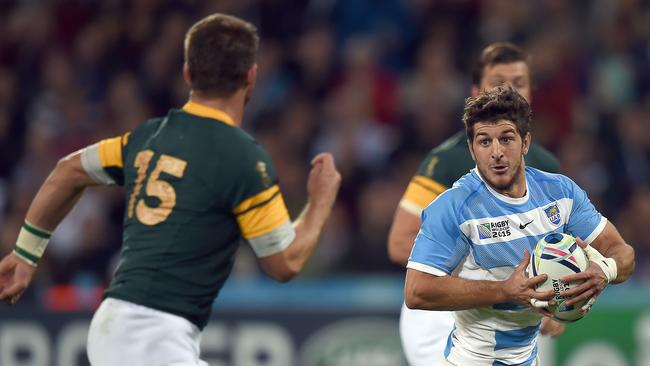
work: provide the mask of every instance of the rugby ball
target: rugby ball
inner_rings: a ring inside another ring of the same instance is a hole
[[[582,272],[588,267],[589,261],[583,250],[576,242],[574,237],[561,233],[549,233],[539,240],[531,257],[528,270],[529,278],[542,274],[547,274],[547,280],[537,286],[538,291],[554,290],[556,305],[546,307],[556,320],[563,322],[572,322],[580,319],[586,314],[581,314],[579,310],[588,300],[569,306],[565,305],[565,299],[559,296],[560,292],[579,286],[584,281],[565,283],[559,279],[565,276]]]

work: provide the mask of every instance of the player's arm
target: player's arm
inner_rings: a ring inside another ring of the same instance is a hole
[[[314,158],[307,186],[309,201],[295,222],[291,222],[279,188],[276,184],[238,204],[234,211],[235,216],[239,224],[242,234],[252,247],[264,272],[277,281],[287,282],[300,272],[315,248],[324,225],[336,198],[341,178],[335,166],[333,158],[330,154],[321,154]],[[264,152],[259,152],[259,159],[265,159],[269,166],[273,166]],[[255,171],[248,180],[251,185],[256,185]],[[268,174],[273,176],[273,170],[269,169]]]
[[[635,267],[635,258],[634,249],[626,243],[612,223],[611,223],[598,212],[589,200],[585,192],[571,180],[566,177],[565,182],[573,200],[572,210],[567,225],[568,231],[574,235],[578,244],[583,248],[591,263],[586,270],[580,273],[562,278],[564,282],[584,281],[584,283],[570,290],[563,292],[559,295],[569,298],[566,303],[570,305],[587,299],[591,299],[581,310],[588,311],[598,295],[602,292],[608,283],[619,283],[628,279]]]
[[[291,279],[300,272],[314,251],[324,225],[329,216],[340,186],[341,177],[335,166],[333,157],[329,154],[320,154],[312,160],[312,166],[307,185],[309,200],[299,217],[293,223],[295,237],[291,242],[288,247],[280,252],[260,259],[261,266],[265,272],[278,281],[285,282]]]
[[[583,310],[588,311],[590,306],[594,303],[596,298],[604,289],[608,283],[616,284],[626,281],[634,271],[635,265],[635,253],[633,248],[626,243],[618,231],[611,222],[607,222],[601,233],[589,244],[579,238],[575,239],[585,251],[590,261],[589,267],[584,272],[562,278],[564,282],[585,281],[581,285],[560,294],[570,299],[566,303],[570,305],[590,298],[592,299]]]
[[[13,304],[18,300],[31,281],[38,263],[48,244],[51,233],[75,205],[86,187],[100,183],[95,176],[100,173],[107,179],[113,180],[103,170],[102,159],[99,155],[100,151],[111,159],[121,159],[121,138],[117,137],[113,144],[104,142],[96,144],[72,154],[60,160],[40,188],[28,210],[25,221],[17,239],[16,248],[0,262],[0,300],[6,301]],[[90,167],[94,167],[94,171],[89,171]],[[120,151],[108,151],[112,149],[117,149]],[[90,161],[90,165],[83,163]]]
[[[40,188],[30,206],[26,215],[26,222],[30,224],[34,228],[48,232],[52,232],[74,206],[87,186],[96,184],[83,168],[81,163],[80,152],[76,152],[60,160]]]
[[[420,227],[420,215],[423,209],[447,188],[446,187],[430,178],[420,175],[416,175],[411,180],[403,196],[395,213],[389,234],[388,245],[388,252],[390,260],[398,264],[406,265],[415,239]]]
[[[632,246],[626,243],[614,225],[608,221],[600,235],[590,245],[606,258],[610,258],[614,261],[617,272],[615,277],[609,282],[615,284],[626,281],[631,275],[635,268],[635,252]]]
[[[528,264],[529,256],[527,251],[522,261],[510,278],[504,281],[472,280],[458,278],[453,273],[470,252],[471,244],[461,229],[462,218],[459,207],[456,203],[456,192],[452,189],[441,196],[423,211],[421,228],[416,238],[412,252],[407,265],[407,273],[404,292],[405,302],[410,309],[437,310],[459,310],[492,305],[500,303],[509,302],[529,305],[532,298],[545,299],[552,297],[554,292],[541,293],[534,290],[535,285],[546,279],[543,275],[528,279],[524,272]],[[460,199],[464,197],[461,192]]]
[[[397,207],[389,233],[388,244],[388,252],[390,260],[397,264],[404,265],[407,263],[411,248],[420,226],[420,220],[419,216],[399,206]]]
[[[388,253],[390,260],[397,264],[406,265],[413,246],[414,241],[420,227],[420,216],[424,208],[428,205],[441,193],[448,188],[444,186],[454,181],[444,172],[448,170],[443,164],[449,160],[440,161],[439,156],[432,151],[423,159],[400,201],[395,213],[388,237]]]
[[[495,305],[501,303],[514,303],[529,306],[532,299],[549,300],[554,296],[553,291],[539,292],[535,291],[535,286],[546,280],[546,275],[539,275],[529,279],[525,273],[530,256],[526,250],[523,259],[511,277],[504,281],[474,280],[462,279],[445,273],[436,268],[416,263],[410,263],[407,272],[404,296],[406,305],[411,309],[432,310],[461,310]]]

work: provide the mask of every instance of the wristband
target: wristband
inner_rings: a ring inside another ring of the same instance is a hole
[[[614,280],[617,276],[617,265],[614,259],[605,257],[599,252],[595,249],[589,245],[583,249],[588,259],[593,262],[597,264],[601,269],[607,278],[607,282],[609,283]]]
[[[26,221],[21,229],[17,239],[16,246],[14,253],[19,257],[31,265],[35,267],[43,254],[49,242],[51,232],[38,228]]]

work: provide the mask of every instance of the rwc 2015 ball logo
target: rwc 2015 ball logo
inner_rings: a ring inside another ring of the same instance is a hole
[[[558,225],[561,221],[561,214],[558,206],[557,203],[555,203],[544,209],[544,211],[549,220],[555,225]]]
[[[478,233],[479,239],[488,239],[495,238],[506,237],[511,235],[511,231],[509,225],[509,220],[501,220],[503,221],[491,222],[476,225]]]

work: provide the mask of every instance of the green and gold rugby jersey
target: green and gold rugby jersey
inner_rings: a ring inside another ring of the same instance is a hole
[[[270,157],[254,139],[236,126],[230,117],[221,111],[190,102],[180,110],[172,109],[165,118],[151,119],[124,136],[104,140],[83,150],[81,156],[83,167],[95,181],[106,184],[120,184],[126,187],[126,208],[121,256],[115,275],[104,296],[121,299],[184,317],[202,329],[209,318],[212,302],[231,271],[235,252],[242,237],[250,243],[259,258],[285,250],[295,236]]]
[[[425,159],[421,162],[415,175],[411,180],[400,202],[399,206],[409,212],[419,216],[424,208],[446,189],[452,186],[454,182],[467,173],[476,165],[470,154],[465,131],[460,131],[429,152]],[[559,163],[556,157],[539,145],[532,143],[525,159],[526,166],[530,166],[548,172],[555,173],[559,172]]]

